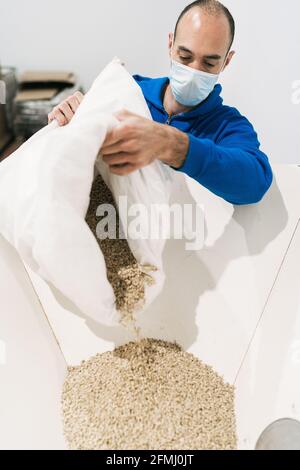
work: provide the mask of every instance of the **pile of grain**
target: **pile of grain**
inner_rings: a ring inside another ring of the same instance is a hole
[[[135,327],[135,319],[134,312],[143,305],[146,285],[152,282],[151,276],[142,270],[134,258],[125,239],[98,239],[96,235],[96,227],[99,220],[96,216],[96,209],[100,203],[109,203],[115,206],[113,196],[99,175],[93,183],[86,220],[97,240],[105,258],[108,278],[113,288],[116,298],[116,305],[122,316],[122,323],[128,327],[133,325],[137,336],[137,341],[131,342],[115,349],[95,356],[75,367],[70,367],[63,387],[62,402],[64,433],[70,449],[162,449],[178,450],[205,449],[235,449],[236,443],[234,405],[234,388],[229,385],[208,366],[189,353],[184,352],[178,344],[147,338],[141,339],[139,329]],[[156,268],[149,266],[149,273]],[[117,234],[119,229],[119,223],[117,219]]]
[[[141,268],[135,259],[131,252],[126,239],[122,238],[118,238],[119,230],[119,218],[117,215],[116,226],[117,239],[98,239],[96,232],[96,227],[100,219],[96,214],[97,207],[101,204],[111,204],[117,209],[111,192],[104,182],[100,175],[95,178],[90,195],[90,202],[86,217],[86,221],[93,233],[101,249],[105,259],[108,279],[112,286],[116,299],[116,306],[121,315],[121,324],[128,325],[134,322],[134,313],[143,306],[145,299],[145,286],[154,283],[150,273],[157,268],[150,266]]]
[[[213,370],[189,353],[183,351],[177,344],[151,339],[143,339],[137,342],[131,342],[112,351],[99,354],[78,366],[69,368],[67,378],[64,385],[62,399],[64,431],[70,449],[120,449],[163,449],[180,450],[203,449],[236,449],[234,406],[234,388],[223,381]]]

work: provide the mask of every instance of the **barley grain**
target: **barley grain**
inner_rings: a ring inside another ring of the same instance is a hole
[[[96,228],[100,219],[96,215],[97,206],[104,203],[113,205],[117,211],[116,205],[111,192],[99,174],[95,179],[90,194],[90,202],[86,217],[86,221],[93,233],[101,249],[105,259],[108,279],[112,286],[116,299],[116,306],[121,315],[121,323],[136,330],[135,321],[135,314],[138,309],[141,309],[145,301],[145,286],[153,284],[153,279],[150,273],[156,270],[156,267],[147,265],[141,267],[135,259],[125,238],[119,238],[119,217],[117,217],[116,224],[117,239],[100,239],[97,237]]]
[[[156,449],[160,450],[223,449],[236,449],[234,405],[234,389],[209,367],[191,354],[183,351],[178,344],[147,338],[138,341],[127,343],[112,351],[97,355],[75,367],[70,367],[63,389],[62,400],[64,431],[70,449]]]
[[[204,449],[236,449],[236,442],[234,403],[234,388],[223,380],[210,366],[206,365],[190,353],[184,352],[178,344],[142,337],[135,323],[135,311],[145,303],[145,286],[152,282],[151,272],[157,268],[150,266],[139,266],[133,256],[125,239],[110,239],[100,240],[96,238],[105,258],[108,278],[113,288],[116,298],[116,305],[122,316],[122,325],[134,329],[137,341],[130,342],[111,351],[97,355],[75,367],[69,367],[62,394],[62,406],[64,433],[70,449],[136,449],[181,450]],[[86,220],[95,236],[97,223],[96,210],[100,203],[114,203],[113,196],[99,175],[93,183]],[[119,223],[117,219],[117,234],[119,229]]]

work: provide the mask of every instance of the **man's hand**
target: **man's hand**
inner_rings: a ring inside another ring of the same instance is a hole
[[[59,125],[59,126],[63,126],[69,123],[73,117],[76,111],[85,96],[79,91],[76,91],[75,93],[67,98],[54,108],[48,115],[48,125],[52,120],[56,119]]]
[[[126,175],[151,163],[158,158],[162,161],[178,169],[183,163],[188,150],[189,140],[188,136],[184,133],[170,126],[158,123],[130,112],[125,109],[113,114],[121,122],[113,129],[108,133],[100,151],[103,157],[104,162],[108,164],[112,173],[119,175]]]

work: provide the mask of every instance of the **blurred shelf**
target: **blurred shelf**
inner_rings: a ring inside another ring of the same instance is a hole
[[[19,138],[17,139],[11,140],[6,146],[0,153],[0,162],[2,161],[14,152],[19,147],[20,147],[25,140],[24,138]]]

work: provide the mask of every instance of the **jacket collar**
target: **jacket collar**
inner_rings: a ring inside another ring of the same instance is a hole
[[[160,77],[158,78],[152,78],[141,82],[140,85],[142,88],[144,96],[146,100],[163,112],[166,113],[166,111],[163,106],[162,95],[165,88],[169,81],[169,77]],[[207,114],[217,107],[221,105],[223,101],[220,95],[222,88],[221,84],[216,84],[213,90],[207,98],[193,109],[187,112],[181,113],[176,116],[182,115],[185,119],[191,117]]]

